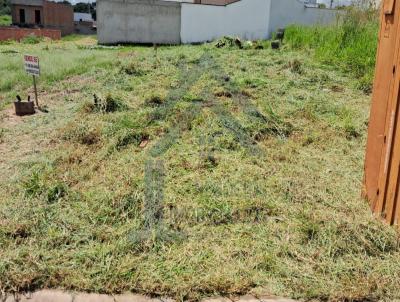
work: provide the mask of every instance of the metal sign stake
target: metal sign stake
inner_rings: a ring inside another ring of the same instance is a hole
[[[35,75],[32,76],[33,78],[34,92],[35,96],[35,102],[38,109],[39,107],[38,96],[37,92],[36,79]]]
[[[38,109],[40,109],[39,105],[37,89],[36,80],[36,76],[40,76],[40,72],[39,57],[30,55],[24,55],[24,64],[26,73],[32,75],[33,79],[34,92],[35,96],[35,102]]]

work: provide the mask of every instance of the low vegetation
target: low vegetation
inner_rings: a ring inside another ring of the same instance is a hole
[[[400,250],[398,233],[372,216],[366,202],[360,198],[370,97],[354,87],[359,81],[334,65],[314,61],[308,50],[287,47],[276,51],[268,48],[268,42],[248,43],[242,48],[235,44],[212,43],[198,46],[152,47],[99,47],[94,39],[74,36],[59,42],[41,41],[35,44],[12,43],[0,45],[0,152],[0,291],[17,291],[51,287],[109,293],[128,291],[195,300],[215,294],[234,295],[249,293],[334,301],[371,301],[400,299]],[[31,78],[23,73],[22,55],[26,52],[40,56],[42,72],[39,82],[39,101],[47,110],[32,116],[16,119],[9,104],[18,92],[25,99],[28,92],[32,95]]]
[[[0,26],[9,25],[11,24],[11,12],[10,1],[8,0],[0,0]]]
[[[9,15],[0,15],[0,26],[6,26],[11,25],[11,16]]]
[[[344,71],[352,75],[358,79],[357,87],[368,93],[371,91],[375,66],[377,43],[377,38],[379,25],[377,11],[373,9],[365,10],[361,11],[355,8],[351,8],[343,10],[338,18],[336,26],[316,26],[312,27],[296,26],[291,26],[287,29],[285,42],[293,49],[312,50],[315,57],[323,63],[339,66]]]

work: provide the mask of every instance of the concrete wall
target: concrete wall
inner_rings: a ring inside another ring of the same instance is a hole
[[[61,39],[61,31],[59,30],[41,29],[33,29],[13,27],[0,27],[0,41],[13,40],[18,40],[18,41],[26,37],[31,35],[50,38],[54,40],[58,40]]]
[[[84,21],[80,22],[75,22],[74,27],[74,29],[75,33],[85,35],[95,35],[96,33],[96,28],[93,27],[93,22],[87,22]]]
[[[93,14],[87,13],[78,13],[74,12],[73,16],[74,18],[74,22],[92,22],[94,21],[92,15]]]
[[[324,9],[305,7],[304,4],[296,0],[271,0],[271,15],[269,21],[268,34],[269,38],[278,28],[283,28],[289,25],[294,24],[304,25],[323,24],[328,24],[336,21],[337,10]]]
[[[161,1],[153,0],[97,0],[97,10],[98,20],[97,24],[98,30],[98,41],[103,44],[130,43],[146,43],[169,44],[178,44],[181,42],[180,38],[181,4],[176,2]]]
[[[186,3],[182,3],[181,37],[182,43],[193,43],[209,41],[225,36],[237,36],[243,39],[254,40],[268,38],[268,27],[270,15],[270,0],[244,0],[225,6],[203,5]]]

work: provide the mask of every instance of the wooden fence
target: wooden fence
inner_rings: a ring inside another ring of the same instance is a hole
[[[400,215],[400,196],[399,192],[400,170],[400,139],[399,106],[400,100],[399,96],[400,82],[400,1],[390,0],[384,0],[381,15],[381,24],[379,36],[379,44],[370,120],[365,167],[365,182],[364,195],[369,201],[374,212],[390,224],[399,225]]]

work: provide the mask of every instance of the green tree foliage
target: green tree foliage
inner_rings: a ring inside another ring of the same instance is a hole
[[[0,15],[10,15],[11,13],[10,0],[0,0]]]

